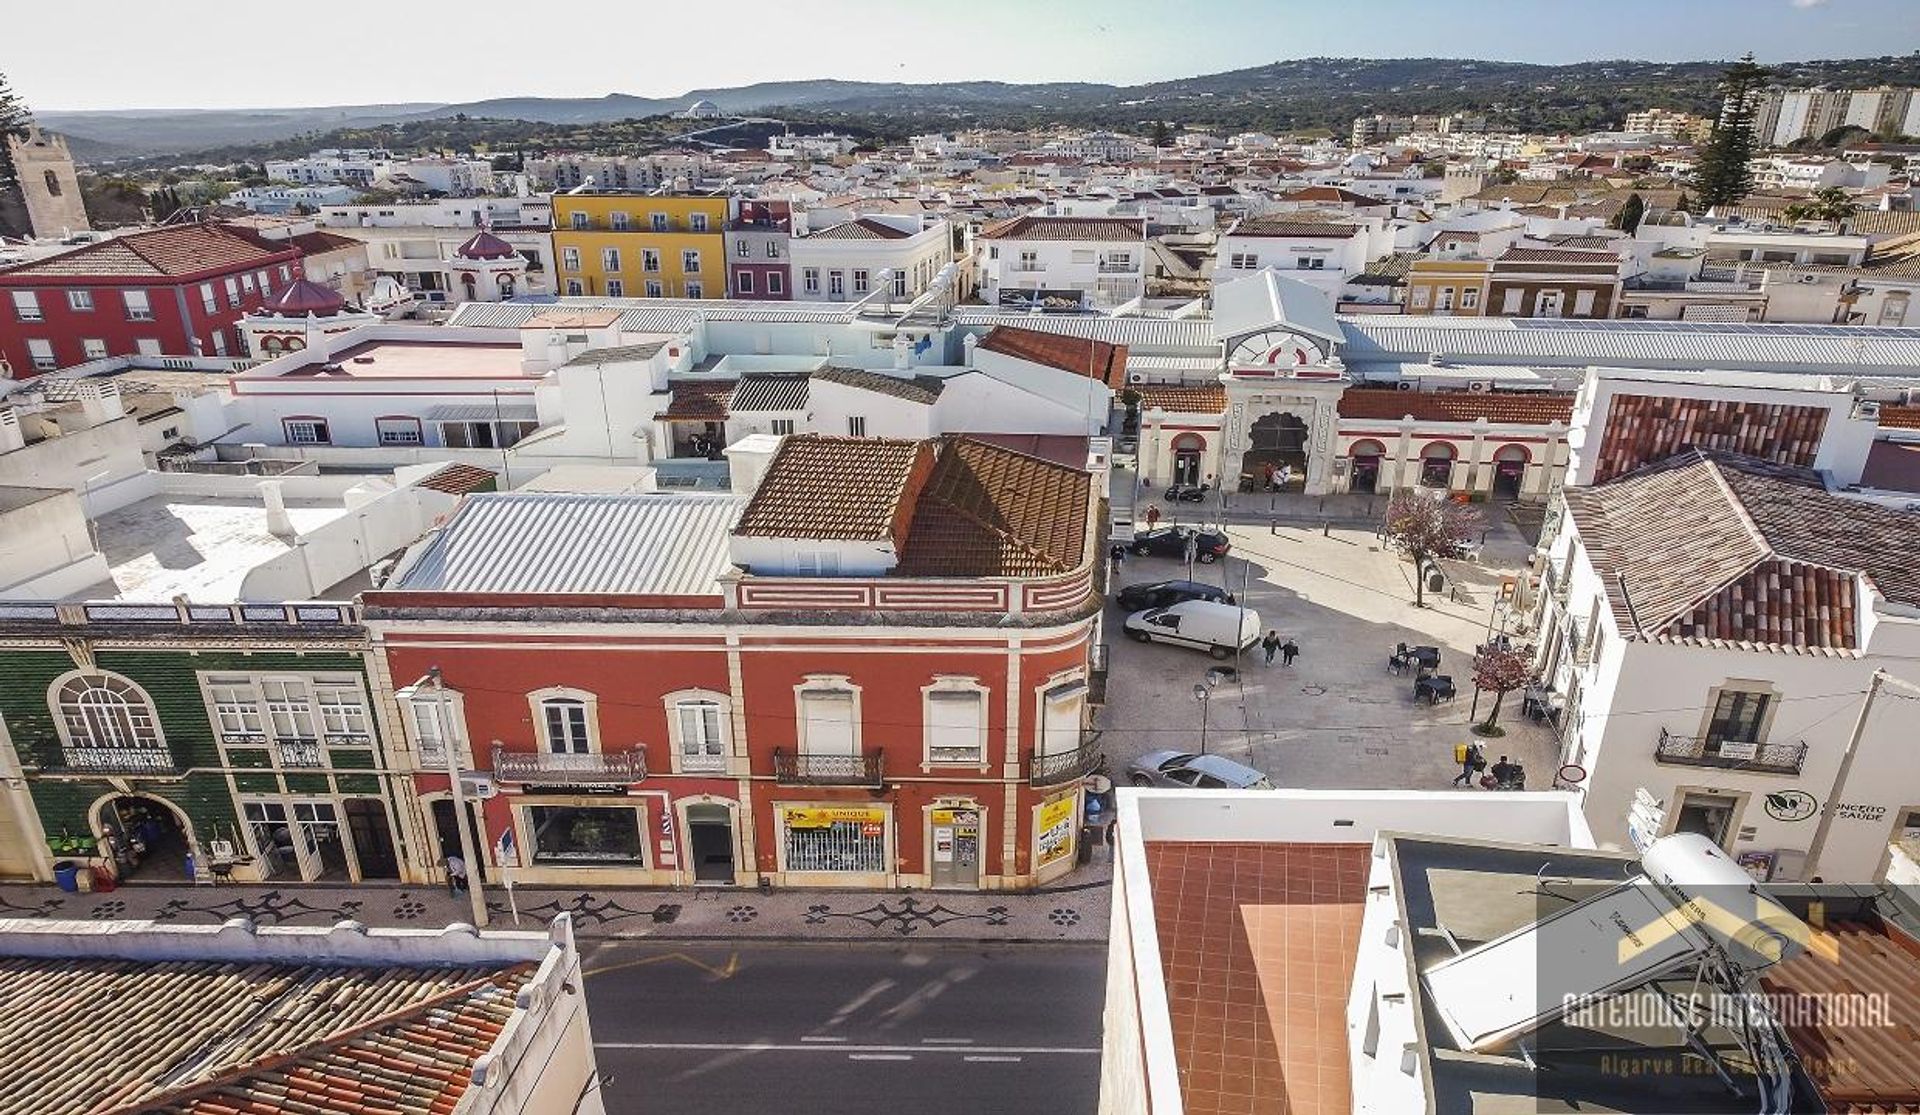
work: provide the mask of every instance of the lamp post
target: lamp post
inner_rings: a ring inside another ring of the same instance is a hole
[[[1194,684],[1193,689],[1193,695],[1200,704],[1202,711],[1202,720],[1200,742],[1200,754],[1207,754],[1207,739],[1208,735],[1211,691],[1207,684]]]
[[[427,671],[435,696],[435,712],[450,788],[455,824],[462,856],[467,867],[467,886],[475,928],[484,928],[488,923],[488,916],[479,876],[480,866],[470,827],[464,791],[461,784],[456,743],[450,728],[451,720],[446,693],[439,667],[435,666]]]
[[[1145,489],[1149,479],[1151,466],[1157,463],[1162,429],[1168,413],[1160,407],[1152,407],[1143,413],[1143,422],[1151,428],[1150,452],[1146,456],[1144,466],[1140,459],[1141,455],[1136,451],[1136,462],[1134,483],[1135,493],[1135,517],[1137,522],[1138,514],[1139,493]]]

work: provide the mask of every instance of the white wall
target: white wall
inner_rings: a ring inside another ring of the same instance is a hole
[[[848,417],[864,416],[866,436],[923,440],[936,432],[933,425],[931,405],[816,378],[809,385],[810,429],[819,433],[844,436],[848,433]]]
[[[63,490],[55,496],[0,514],[0,599],[45,601],[65,598],[111,578],[105,558],[94,550],[85,514],[75,493]]]
[[[244,579],[240,594],[242,601],[289,601],[313,599],[387,556],[398,552],[446,519],[457,505],[459,497],[411,485],[391,491],[294,538],[290,550],[253,568]]]
[[[147,471],[137,420],[124,416],[85,429],[72,429],[16,450],[0,454],[0,485],[68,489],[81,494],[88,516],[97,516],[145,498],[152,490],[143,483]],[[23,420],[23,426],[34,421],[30,416]]]

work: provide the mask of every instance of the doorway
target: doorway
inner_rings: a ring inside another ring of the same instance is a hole
[[[943,889],[978,889],[980,869],[980,811],[972,807],[943,807],[929,810],[929,845],[931,852],[931,886]]]
[[[1723,849],[1727,848],[1738,803],[1737,799],[1713,794],[1682,792],[1673,829],[1674,833],[1693,833],[1705,836]]]
[[[1386,449],[1377,441],[1368,440],[1355,444],[1350,451],[1350,474],[1349,490],[1355,493],[1374,494],[1378,491],[1380,468]]]
[[[1539,318],[1562,318],[1563,291],[1555,290],[1541,290],[1537,293],[1534,317]]]
[[[1258,484],[1278,490],[1302,491],[1306,482],[1308,461],[1308,426],[1302,418],[1290,413],[1269,413],[1255,420],[1249,431],[1249,447],[1243,455],[1240,480],[1243,486]]]
[[[732,812],[727,806],[715,804],[694,804],[687,807],[686,813],[690,852],[694,869],[695,884],[728,885],[735,883],[735,860]]]
[[[113,798],[99,811],[102,835],[108,839],[115,862],[115,875],[120,879],[139,878],[146,881],[188,880],[187,859],[193,848],[181,817],[170,806],[150,797],[130,795]]]
[[[348,799],[343,804],[350,840],[357,857],[360,874],[363,879],[398,879],[400,875],[396,849],[392,838],[390,822],[383,802],[373,799]]]
[[[1494,462],[1493,494],[1496,498],[1517,499],[1521,492],[1529,454],[1525,448],[1518,446],[1506,446],[1497,451]]]
[[[447,857],[461,855],[460,838],[454,822],[454,804],[450,797],[434,799],[431,806],[440,854],[439,866],[444,866]],[[474,851],[473,861],[466,864],[470,879],[482,883],[487,882],[487,866],[489,846],[485,838],[485,825],[480,821],[477,803],[469,801],[467,805],[467,824]]]
[[[1173,473],[1171,483],[1176,486],[1191,486],[1200,484],[1202,469],[1202,456],[1204,441],[1197,434],[1180,434],[1172,443],[1173,461]]]

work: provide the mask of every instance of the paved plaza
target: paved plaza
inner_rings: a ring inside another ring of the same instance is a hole
[[[1302,651],[1292,668],[1263,665],[1258,649],[1245,657],[1240,681],[1223,681],[1211,692],[1206,749],[1252,765],[1286,788],[1444,789],[1456,773],[1453,746],[1468,739],[1474,698],[1471,661],[1474,648],[1506,617],[1494,608],[1503,575],[1516,575],[1528,556],[1528,543],[1497,511],[1489,514],[1486,542],[1480,563],[1454,563],[1459,590],[1429,595],[1426,608],[1414,607],[1413,567],[1366,529],[1310,526],[1305,508],[1279,524],[1230,523],[1233,551],[1223,564],[1195,567],[1195,579],[1226,584],[1260,614],[1262,626],[1296,642]],[[1131,641],[1120,629],[1125,616],[1110,604],[1106,637],[1113,657],[1109,701],[1095,721],[1115,773],[1138,755],[1157,748],[1201,749],[1201,709],[1191,691],[1217,663],[1199,651]],[[1551,728],[1524,719],[1516,692],[1508,695],[1500,720],[1508,735],[1484,741],[1491,762],[1503,753],[1526,765],[1528,789],[1548,790],[1558,763],[1558,742]],[[1434,706],[1413,700],[1413,676],[1387,670],[1388,655],[1401,643],[1441,647],[1441,673],[1454,677],[1458,698]],[[1128,556],[1116,584],[1185,577],[1180,561]]]

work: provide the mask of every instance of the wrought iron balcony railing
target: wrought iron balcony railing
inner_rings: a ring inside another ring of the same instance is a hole
[[[623,785],[642,782],[647,774],[644,747],[636,747],[627,750],[593,753],[569,753],[509,751],[496,745],[493,752],[493,774],[502,782],[571,785]]]
[[[276,742],[280,766],[284,767],[301,768],[318,768],[324,766],[324,755],[318,740],[310,738],[279,738]]]
[[[1774,743],[1757,743],[1733,741],[1716,741],[1706,738],[1675,735],[1663,729],[1656,747],[1655,761],[1673,764],[1778,774],[1797,774],[1802,770],[1808,746],[1802,741]]]
[[[61,767],[71,772],[108,773],[171,773],[178,769],[177,762],[169,750],[163,747],[128,747],[66,746],[61,749]]]
[[[1031,754],[1029,758],[1029,784],[1036,787],[1059,785],[1083,777],[1099,768],[1104,759],[1104,753],[1096,746],[1097,732],[1084,735],[1080,746],[1071,751]]]
[[[777,748],[773,754],[775,779],[778,783],[790,785],[829,785],[879,787],[882,783],[882,750],[853,755],[816,755],[791,753]]]

